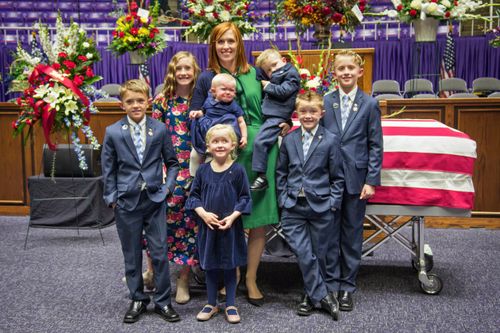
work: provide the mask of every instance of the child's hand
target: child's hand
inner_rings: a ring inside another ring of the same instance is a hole
[[[371,185],[367,184],[365,184],[362,189],[362,191],[360,195],[360,199],[363,200],[367,200],[371,198],[375,195],[375,187]]]
[[[230,215],[220,221],[219,222],[219,230],[225,230],[231,228],[231,227],[234,222],[236,218],[237,217],[233,217],[233,215]]]
[[[247,137],[242,137],[240,140],[239,144],[239,148],[242,149],[244,149],[247,145]]]
[[[280,136],[284,137],[284,136],[288,134],[288,133],[291,128],[289,124],[285,122],[284,122],[280,124],[279,125],[280,129],[281,128]]]
[[[199,118],[203,116],[203,111],[199,110],[192,110],[194,111],[190,111],[189,116],[190,119],[194,119]]]
[[[270,81],[262,80],[261,81],[262,86],[264,89],[267,85],[268,83],[269,85]]]
[[[200,216],[207,226],[212,230],[214,230],[214,228],[219,228],[220,226],[219,220],[217,215],[213,213],[204,211]]]

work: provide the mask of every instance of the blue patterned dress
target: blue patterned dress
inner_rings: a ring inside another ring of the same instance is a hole
[[[191,138],[188,128],[188,100],[181,97],[175,97],[168,100],[161,94],[154,99],[152,108],[153,112],[152,117],[165,123],[170,132],[173,145],[179,162],[180,168],[175,188],[173,194],[167,197],[167,213],[168,235],[167,241],[169,250],[168,255],[169,261],[177,264],[195,266],[198,262],[196,255],[196,236],[198,228],[196,221],[191,213],[185,210],[184,206],[188,196],[188,191],[192,181],[192,178],[189,172],[189,159],[191,148]]]

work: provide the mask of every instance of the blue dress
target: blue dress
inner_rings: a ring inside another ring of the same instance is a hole
[[[251,214],[251,200],[248,179],[244,168],[237,163],[233,163],[226,171],[216,172],[212,170],[210,163],[200,165],[196,174],[189,197],[186,203],[186,209],[193,210],[198,207],[202,207],[208,212],[214,213],[221,219],[236,211],[246,214]],[[238,218],[228,230],[211,230],[196,214],[199,227],[197,238],[197,245],[200,263],[201,267],[205,270],[220,269],[230,269],[247,264],[247,249],[242,220]]]
[[[239,141],[241,138],[241,132],[236,118],[244,116],[244,112],[238,104],[234,100],[230,103],[224,103],[216,100],[209,94],[203,105],[204,114],[201,118],[196,119],[191,122],[191,135],[193,148],[201,155],[206,155],[206,144],[205,140],[208,130],[216,124],[230,124],[234,129]]]

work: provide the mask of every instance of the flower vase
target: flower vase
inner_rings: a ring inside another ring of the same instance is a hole
[[[331,39],[331,35],[330,26],[326,25],[316,24],[314,26],[315,30],[314,31],[313,36],[316,40],[317,45],[323,47],[327,46],[330,39]]]
[[[130,58],[130,63],[134,65],[138,65],[142,64],[146,62],[146,57],[135,50],[136,51],[131,51],[129,52]]]
[[[437,31],[439,24],[439,20],[432,18],[427,18],[424,20],[419,19],[414,22],[415,40],[417,42],[431,42],[436,41]]]

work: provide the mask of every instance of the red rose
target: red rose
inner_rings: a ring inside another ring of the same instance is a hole
[[[324,7],[322,10],[323,15],[327,16],[331,14],[331,10],[330,7]]]
[[[28,119],[30,118],[26,119],[26,124],[30,126],[32,125],[32,119]]]
[[[20,97],[19,96],[16,100],[16,104],[20,106],[22,105],[22,98]]]
[[[301,79],[305,79],[303,80],[307,79],[307,74],[304,73],[300,75]]]
[[[94,76],[94,74],[91,67],[87,67],[86,72],[85,76],[86,75],[89,79],[90,78]]]
[[[60,65],[59,63],[54,63],[53,65],[52,63],[52,68],[56,69],[54,70],[59,70],[61,66]]]
[[[54,87],[55,83],[52,81],[49,82],[49,87]]]
[[[360,0],[359,3],[360,6],[366,6],[366,1],[364,0]]]
[[[69,70],[70,68],[70,70],[75,68],[76,66],[76,64],[72,61],[68,60],[64,60],[66,61],[63,61],[63,63]]]
[[[341,13],[336,12],[332,17],[333,21],[337,23],[338,23],[342,20],[343,16]]]
[[[18,127],[16,121],[12,121],[11,125],[13,129],[17,129]]]
[[[212,5],[213,1],[214,0],[206,0],[206,2],[208,5]]]
[[[119,32],[118,34],[119,38],[123,38],[125,34],[123,33],[125,32]]]
[[[68,56],[66,53],[62,52],[61,51],[58,55],[59,58],[67,58]]]
[[[299,94],[304,94],[306,92],[305,89],[301,88],[299,91]]]
[[[201,10],[199,15],[203,17],[205,16],[205,11],[203,10]]]
[[[415,9],[411,9],[409,12],[409,15],[415,17],[417,15],[417,11]]]
[[[403,9],[403,5],[401,4],[400,4],[396,7],[397,11],[401,11]]]
[[[313,87],[314,88],[310,88],[311,91],[316,92],[317,92],[317,89]]]
[[[365,9],[365,6],[364,5],[360,5],[359,8],[362,13]]]
[[[446,13],[445,11],[445,17],[448,18],[449,18],[451,14],[448,10]]]
[[[149,35],[149,38],[153,39],[155,36],[155,35],[152,31]]]
[[[79,75],[77,75],[73,80],[74,83],[78,86],[82,85],[84,80],[83,76]]]
[[[437,3],[437,0],[431,0],[431,2],[436,3]]]
[[[228,4],[224,4],[224,8],[228,11],[232,10],[231,9],[231,6]]]
[[[80,61],[84,62],[88,60],[86,56],[82,55],[80,55],[77,57]]]
[[[132,11],[136,11],[138,8],[138,6],[136,2],[134,0],[130,5],[131,12]]]
[[[116,37],[118,35],[117,31],[113,31],[112,33],[113,37]]]
[[[219,15],[217,12],[214,12],[213,15],[215,19],[218,19]]]
[[[133,36],[136,36],[138,33],[138,28],[134,28],[136,27],[132,28],[131,29],[130,31]]]

